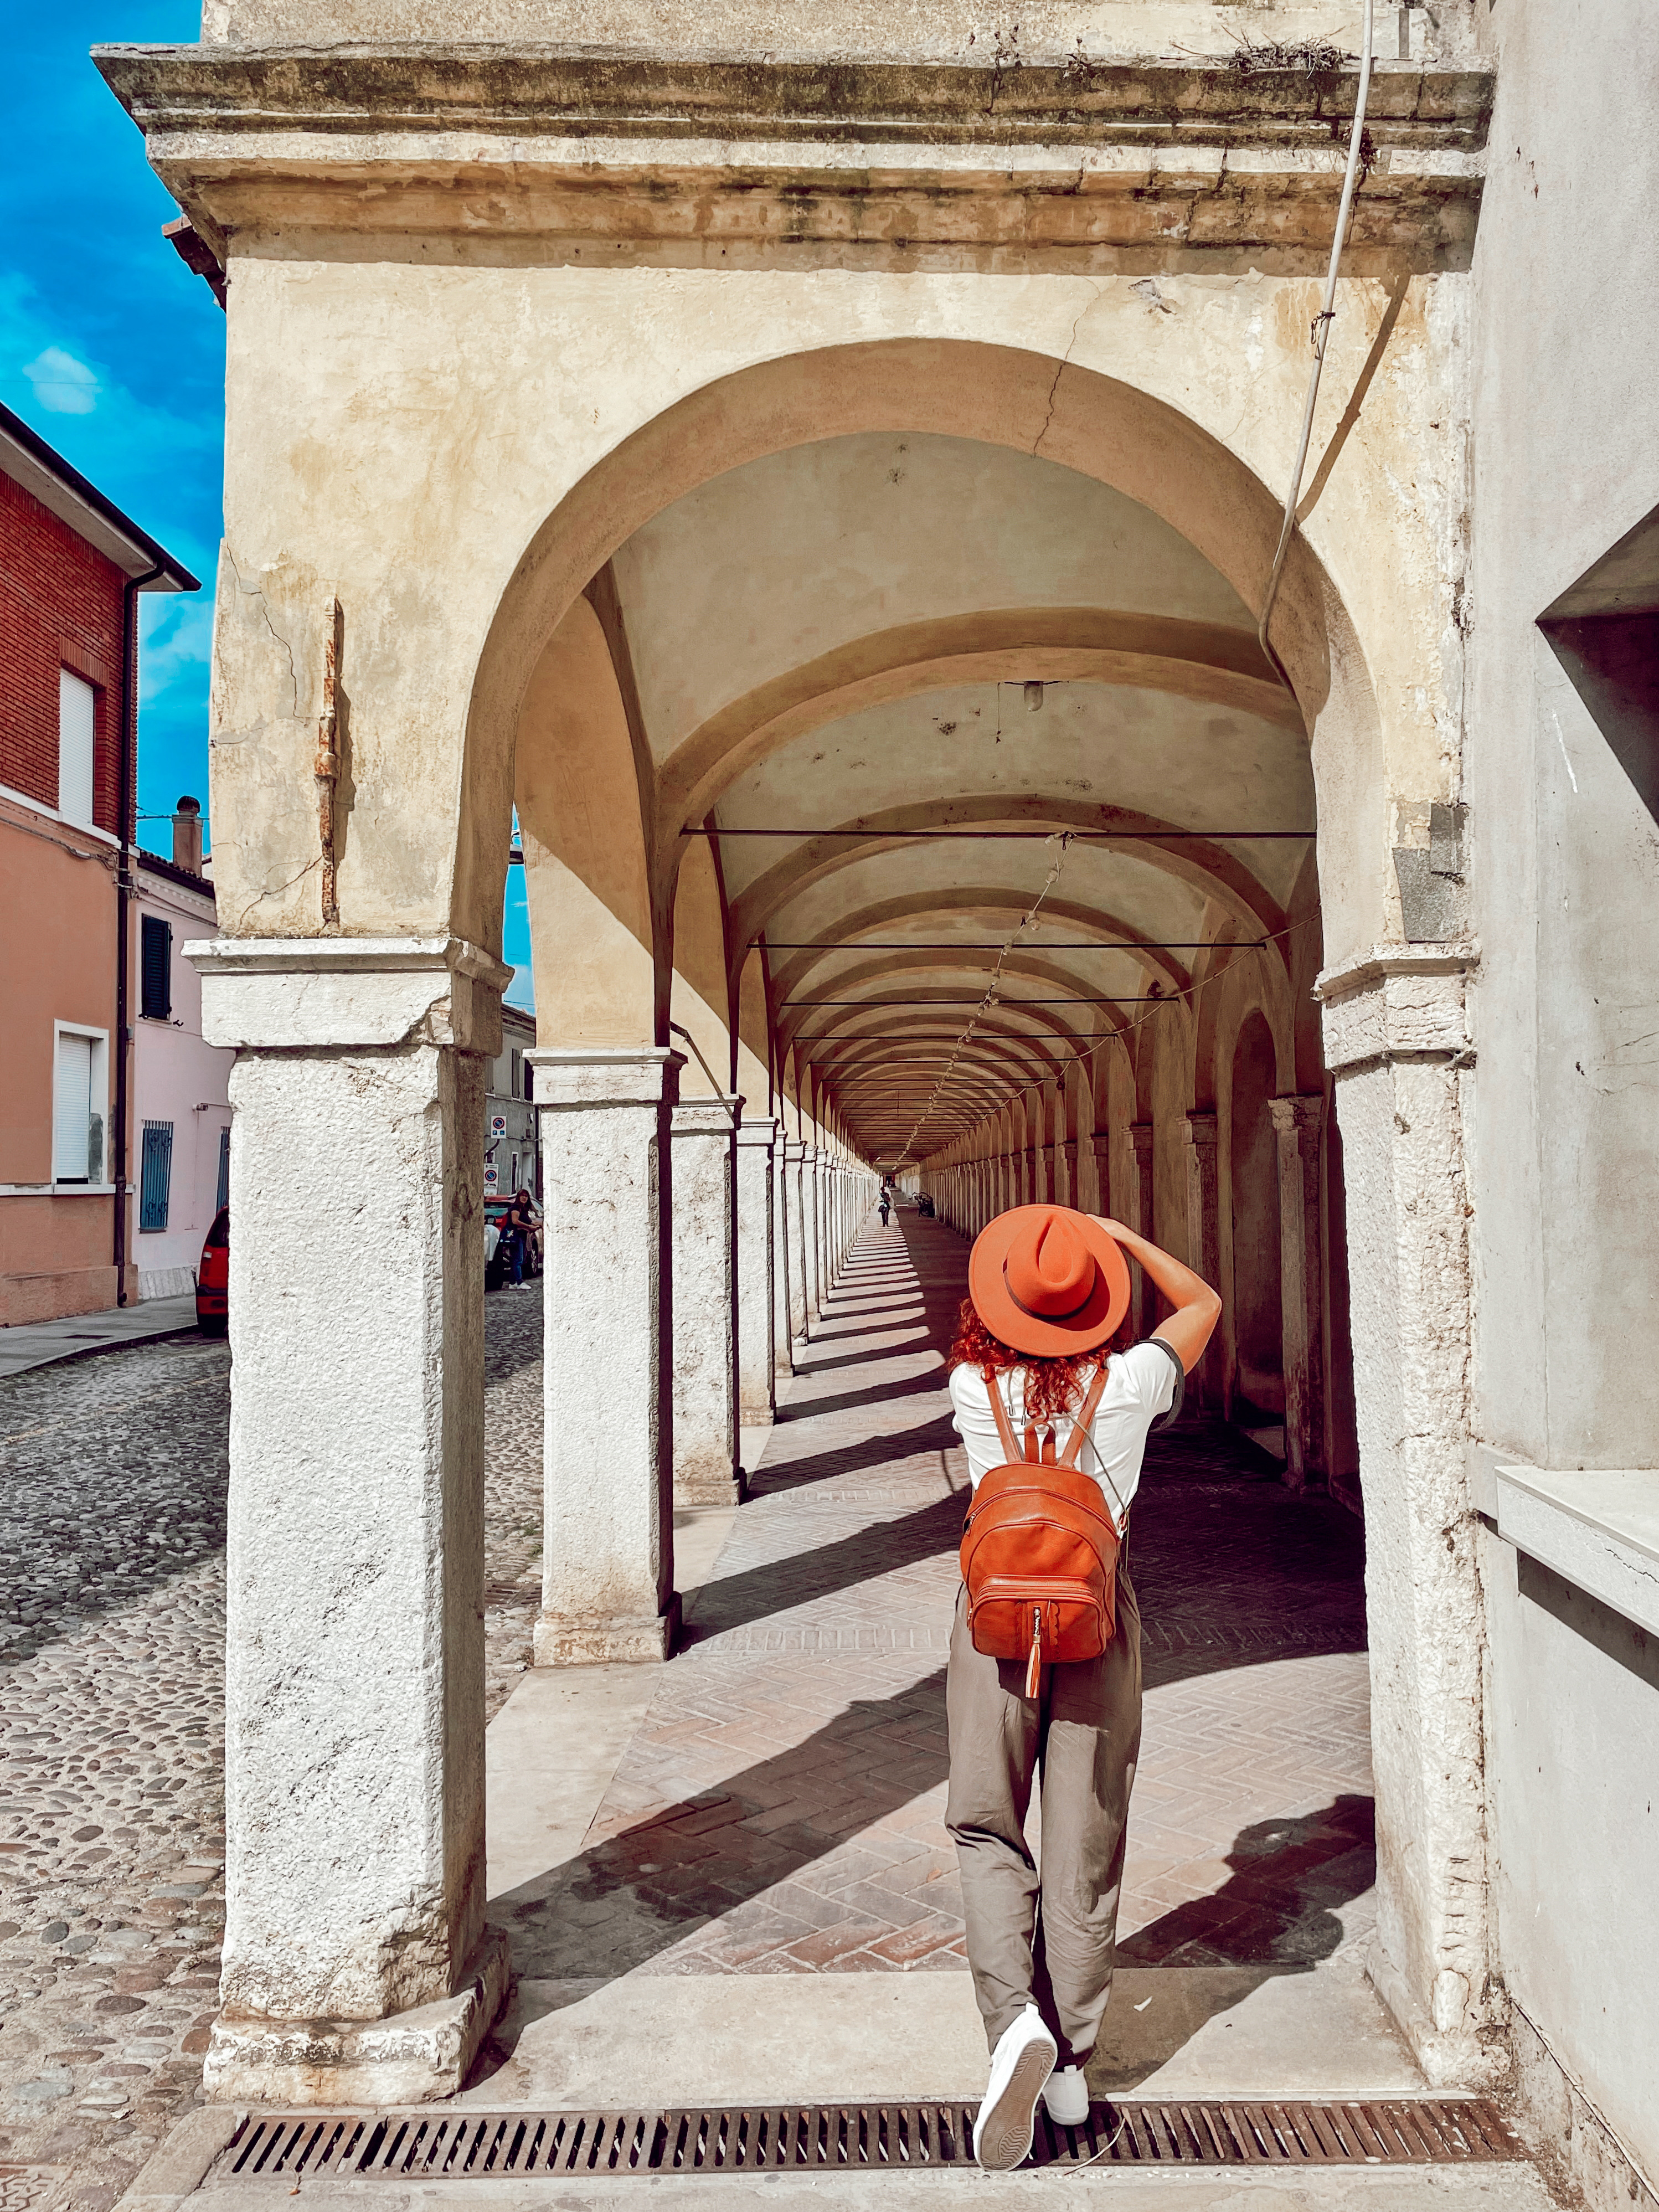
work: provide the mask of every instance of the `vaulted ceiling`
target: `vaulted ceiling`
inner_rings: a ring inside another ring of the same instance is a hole
[[[827,1087],[856,1144],[874,1160],[927,1156],[1027,1084],[1057,1072],[1154,994],[1185,988],[1202,940],[1263,939],[1282,928],[1311,857],[1315,803],[1306,738],[1294,703],[1260,653],[1249,610],[1188,541],[1136,501],[1048,461],[952,438],[878,434],[802,446],[726,473],[671,506],[629,539],[612,562],[643,732],[658,775],[659,835],[715,833],[734,972],[751,945],[763,951],[776,1050]],[[1059,858],[1064,862],[1037,918],[1003,962],[999,993],[942,1094],[937,1085],[1008,941]]]

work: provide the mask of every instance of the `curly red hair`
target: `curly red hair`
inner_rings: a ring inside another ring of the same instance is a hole
[[[975,1367],[988,1384],[994,1374],[1018,1368],[1024,1370],[1024,1417],[1035,1424],[1051,1423],[1073,1411],[1080,1402],[1091,1378],[1111,1350],[1120,1348],[1121,1329],[1109,1344],[1078,1354],[1054,1357],[1032,1356],[1011,1348],[988,1329],[970,1299],[962,1301],[957,1332],[946,1359],[947,1372],[963,1364]]]

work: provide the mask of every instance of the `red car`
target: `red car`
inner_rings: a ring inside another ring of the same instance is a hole
[[[228,1331],[228,1211],[227,1206],[218,1211],[208,1233],[201,1255],[197,1278],[196,1304],[198,1328],[204,1336],[224,1337]]]

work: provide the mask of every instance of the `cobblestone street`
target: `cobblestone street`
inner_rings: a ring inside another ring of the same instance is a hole
[[[0,2168],[26,2166],[40,2177],[33,2197],[106,2212],[179,2109],[197,2099],[207,2029],[216,2006],[222,1907],[223,1542],[229,1361],[228,1347],[186,1335],[32,1371],[0,1388]],[[487,1709],[497,1711],[526,1665],[539,1577],[540,1297],[503,1293],[487,1302]]]

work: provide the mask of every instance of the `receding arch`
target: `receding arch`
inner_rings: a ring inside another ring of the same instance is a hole
[[[1116,379],[1042,352],[945,337],[910,336],[783,355],[709,381],[642,424],[567,493],[533,536],[498,605],[479,659],[467,715],[453,908],[454,926],[487,943],[494,939],[505,869],[512,750],[521,704],[539,654],[575,599],[635,529],[689,489],[743,462],[796,445],[869,429],[938,433],[1035,452],[1128,494],[1183,534],[1253,610],[1261,606],[1280,518],[1275,495],[1225,445],[1170,403]],[[1345,813],[1381,808],[1381,781],[1371,770],[1380,732],[1359,641],[1323,566],[1301,536],[1292,540],[1276,604],[1273,641],[1313,742],[1316,776],[1340,782]],[[1327,884],[1327,918],[1355,911],[1353,928],[1331,933],[1363,937],[1362,896],[1339,868]]]

